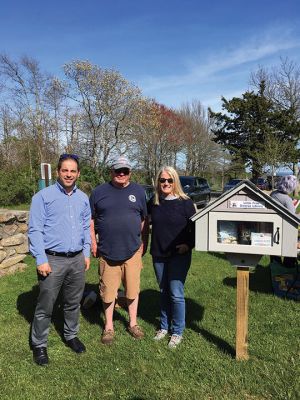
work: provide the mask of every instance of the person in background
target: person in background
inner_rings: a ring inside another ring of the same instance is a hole
[[[57,168],[57,183],[38,192],[32,199],[30,214],[28,235],[30,252],[36,259],[39,288],[39,294],[32,324],[31,340],[34,360],[36,364],[43,366],[48,364],[47,342],[53,307],[61,287],[63,291],[64,329],[64,338],[67,346],[79,354],[85,351],[85,345],[78,339],[80,304],[85,284],[85,271],[89,269],[90,263],[90,223],[91,215],[88,196],[76,187],[76,181],[80,175],[79,161],[78,156],[71,154],[64,154],[60,156]]]
[[[158,173],[155,184],[155,193],[154,198],[150,201],[148,206],[149,216],[152,226],[151,246],[150,251],[157,280],[160,290],[161,303],[160,316],[160,328],[153,339],[157,340],[161,340],[170,332],[171,336],[168,345],[170,348],[174,348],[182,341],[183,333],[185,326],[185,310],[184,287],[185,282],[191,263],[191,256],[195,241],[194,226],[189,218],[195,213],[195,206],[191,199],[183,192],[178,175],[175,169],[169,166],[164,166]]]
[[[120,156],[113,164],[111,170],[111,181],[98,186],[93,191],[90,198],[90,202],[92,213],[91,231],[92,245],[92,253],[96,258],[96,254],[100,255],[99,268],[100,282],[99,286],[105,315],[105,326],[101,338],[101,342],[106,345],[112,344],[115,337],[113,318],[115,302],[120,284],[123,282],[128,309],[129,317],[128,332],[136,339],[143,339],[144,333],[137,322],[137,315],[140,286],[140,275],[142,267],[142,255],[146,252],[148,239],[147,230],[147,209],[144,189],[138,184],[130,182],[131,172],[131,166],[127,158]],[[95,238],[98,234],[98,244]]]
[[[290,195],[296,188],[298,183],[296,176],[292,175],[289,175],[280,177],[276,185],[276,190],[272,191],[270,195],[271,197],[289,210],[292,214],[296,214],[296,209],[293,201]],[[292,257],[284,257],[283,261],[283,265],[288,268],[292,268],[296,266],[297,259]],[[270,261],[276,261],[281,263],[281,257],[276,256],[272,256]]]
[[[296,210],[292,199],[289,195],[296,189],[298,182],[296,176],[292,175],[286,175],[288,176],[284,176],[280,177],[276,185],[276,190],[272,191],[270,195],[272,198],[287,208],[291,213],[295,214]]]

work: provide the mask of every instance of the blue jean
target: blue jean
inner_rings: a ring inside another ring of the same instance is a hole
[[[153,257],[153,263],[158,284],[159,284],[161,301],[160,322],[160,329],[170,330],[172,334],[182,335],[185,327],[185,310],[184,285],[191,262],[191,252],[189,252],[181,255],[177,254],[173,256],[165,258]]]

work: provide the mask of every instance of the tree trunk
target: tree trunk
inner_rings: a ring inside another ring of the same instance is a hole
[[[298,162],[294,164],[293,167],[293,171],[294,175],[298,178],[299,173],[299,169]],[[299,192],[299,184],[298,184],[295,189],[294,194],[295,197],[298,196]]]

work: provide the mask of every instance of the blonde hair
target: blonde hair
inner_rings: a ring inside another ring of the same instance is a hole
[[[168,173],[173,180],[173,187],[174,195],[178,196],[181,199],[189,199],[189,198],[183,191],[179,178],[177,171],[172,167],[170,166],[163,166],[158,172],[155,181],[155,191],[154,202],[155,206],[160,204],[159,199],[161,191],[160,190],[160,184],[159,180],[162,173],[164,172]]]

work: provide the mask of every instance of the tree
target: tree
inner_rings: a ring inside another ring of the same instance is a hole
[[[1,138],[0,145],[0,167],[4,169],[7,165],[12,166],[16,157],[14,141],[15,138],[14,133],[16,122],[13,116],[11,111],[7,105],[5,105],[0,108],[0,140]]]
[[[292,130],[291,134],[296,145],[296,148],[299,147],[300,132],[299,128],[300,112],[300,67],[295,62],[291,61],[287,58],[281,59],[280,65],[269,69],[261,67],[255,72],[251,74],[250,83],[253,87],[258,88],[261,81],[265,81],[265,95],[274,102],[275,106],[285,111],[289,119]],[[289,166],[297,176],[298,173],[298,163],[299,155],[294,157],[293,164]]]
[[[139,106],[142,100],[140,90],[135,86],[122,77],[120,73],[111,69],[103,69],[86,61],[76,60],[64,65],[64,71],[67,78],[67,83],[69,87],[68,96],[72,103],[73,109],[77,106],[76,114],[80,118],[76,118],[78,139],[76,147],[78,152],[95,170],[99,165],[102,169],[116,152],[125,152],[130,141],[130,137],[139,112]],[[74,124],[71,131],[73,133]]]
[[[281,109],[289,110],[294,109],[297,118],[300,118],[300,67],[295,62],[291,61],[287,58],[281,58],[280,65],[268,69],[260,66],[257,71],[253,72],[250,77],[250,85],[258,90],[260,85],[263,80],[265,83],[265,96],[270,99]]]
[[[190,103],[183,104],[180,108],[180,115],[184,122],[184,129],[182,137],[183,144],[183,148],[182,150],[186,158],[186,173],[192,175],[206,175],[212,171],[216,171],[216,165],[222,169],[224,165],[222,161],[223,157],[221,146],[214,142],[214,136],[211,130],[211,122],[200,101],[195,100]]]
[[[215,113],[211,110],[209,110],[211,118],[213,118],[216,126],[213,130],[216,136],[215,140],[226,147],[232,155],[239,158],[244,161],[245,165],[250,167],[254,178],[257,178],[262,172],[264,163],[257,151],[258,148],[265,149],[265,141],[267,137],[274,137],[279,141],[290,144],[292,148],[296,149],[297,141],[294,134],[297,128],[299,129],[299,123],[290,117],[290,111],[285,109],[280,108],[269,98],[265,97],[265,82],[262,81],[258,92],[249,91],[243,94],[241,98],[234,98],[230,100],[222,99],[223,104],[221,108],[227,112],[223,113]],[[286,155],[286,162],[294,162],[297,150]]]
[[[5,81],[2,99],[13,116],[15,123],[14,136],[22,140],[27,152],[27,158],[32,168],[41,162],[52,161],[61,147],[59,146],[60,138],[60,128],[58,125],[58,117],[59,103],[63,97],[61,88],[56,80],[48,74],[42,72],[37,61],[35,59],[25,56],[18,61],[13,60],[3,53],[0,57],[0,75]]]
[[[138,161],[138,165],[144,172],[148,183],[152,182],[160,168],[165,165],[170,165],[178,169],[180,154],[182,147],[182,137],[183,121],[179,114],[163,105],[149,99],[145,99],[142,107],[139,121],[134,130],[133,136],[134,140],[130,150],[131,157]]]
[[[272,189],[274,186],[274,177],[276,174],[276,170],[281,166],[285,164],[287,154],[291,154],[294,150],[292,142],[283,142],[275,136],[267,134],[263,144],[258,146],[256,152],[256,157],[260,159],[263,166],[265,172],[270,172],[272,177]]]

